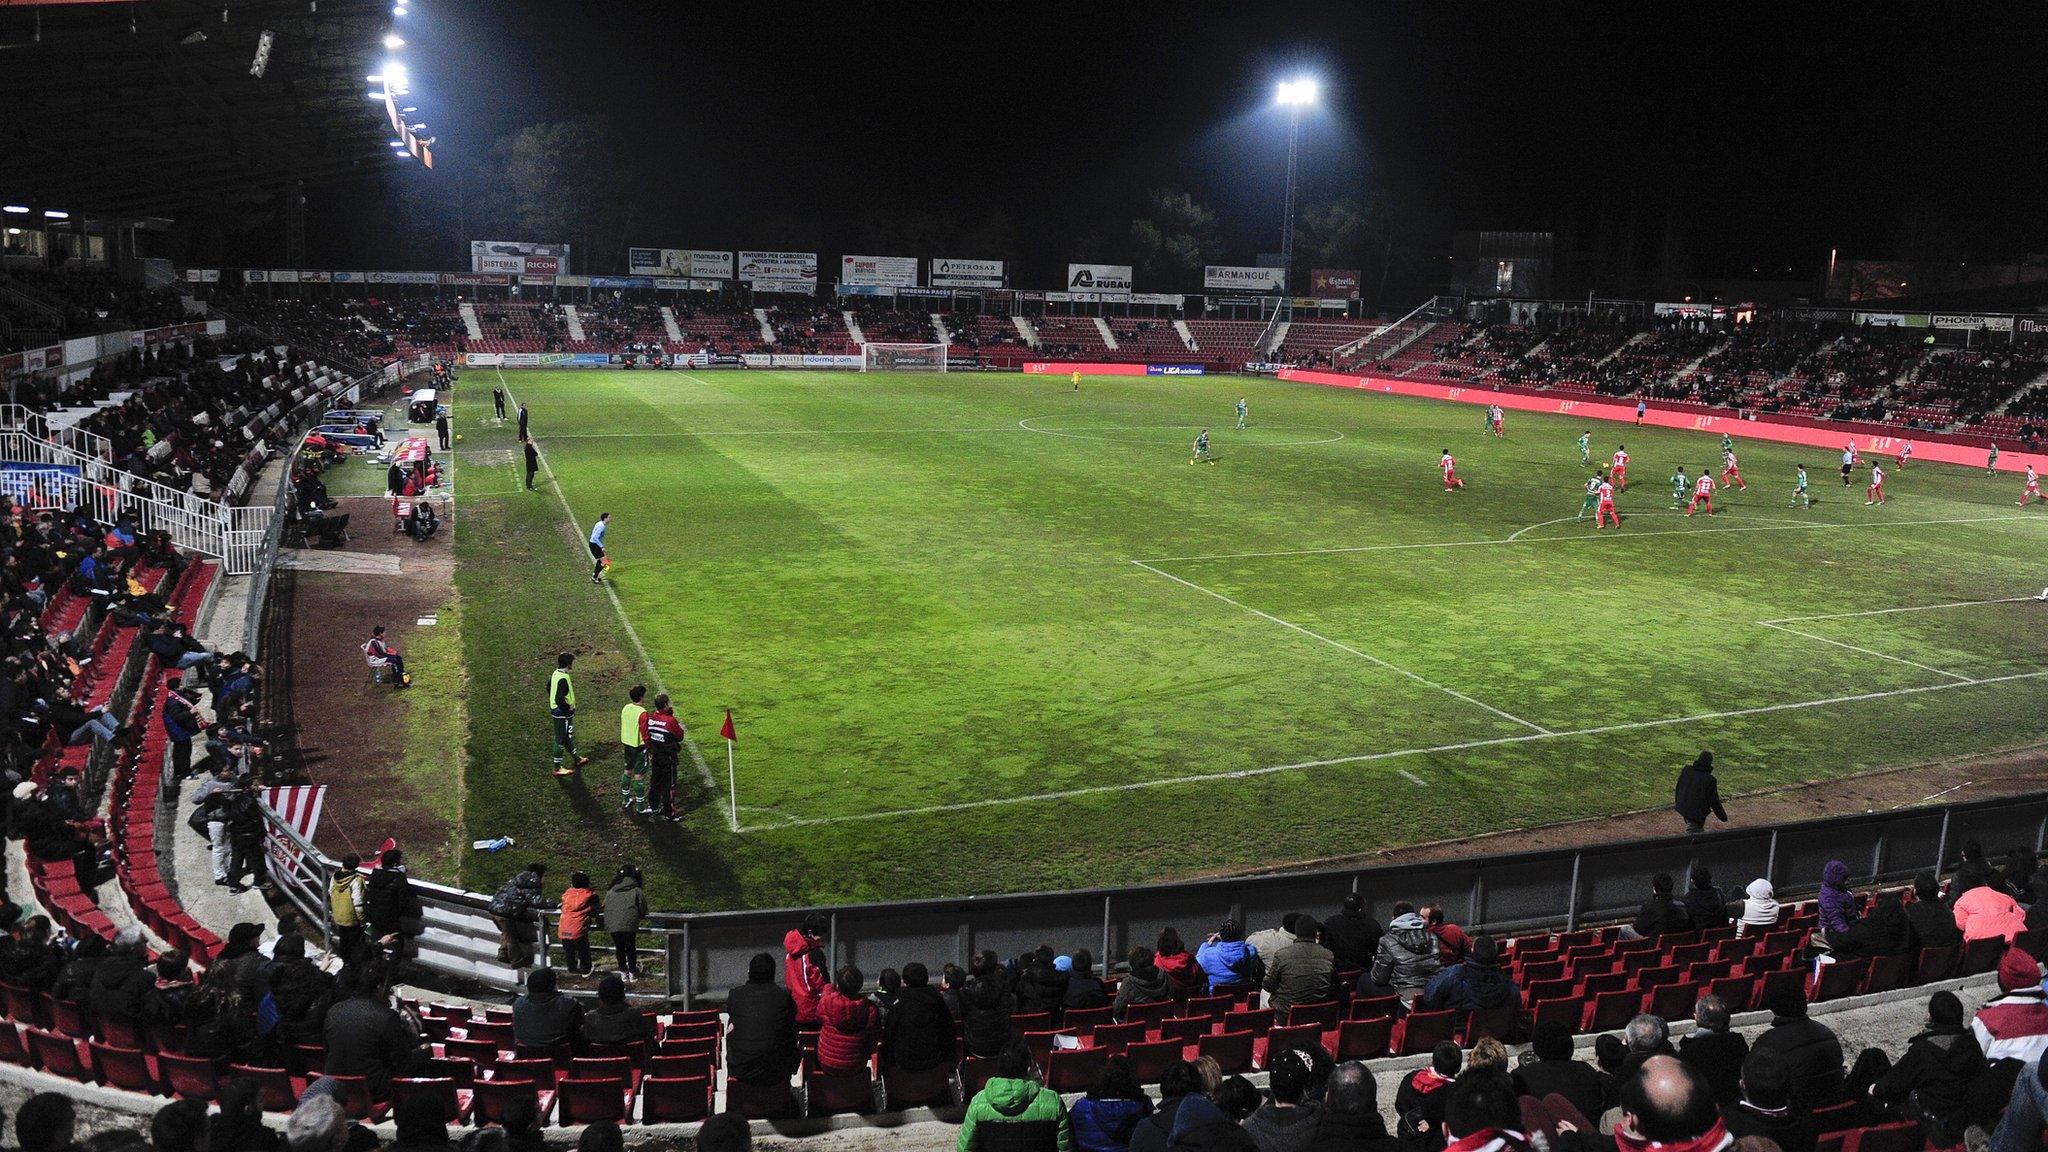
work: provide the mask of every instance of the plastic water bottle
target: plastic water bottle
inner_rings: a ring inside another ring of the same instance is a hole
[[[473,842],[473,850],[494,853],[515,845],[514,838],[502,836],[494,839],[478,840]]]

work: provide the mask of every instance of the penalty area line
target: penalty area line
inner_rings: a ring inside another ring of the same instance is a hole
[[[950,813],[1019,804],[1062,800],[1228,780],[1238,780],[1345,765],[1588,736],[1800,710],[2048,677],[2048,669],[1993,677],[1666,718],[1612,724],[1573,730],[1551,731],[1306,761],[1274,766],[1075,788],[1041,793],[863,813],[820,817],[788,817],[771,824],[737,829],[742,834],[786,829]]]
[[[1959,601],[1862,611],[1788,617],[1756,622],[1767,626],[1810,621],[1852,618],[1977,606],[1983,606],[2037,601],[2039,597],[2029,596],[2018,596],[1993,599]]]
[[[1834,646],[1876,658],[1898,663],[1939,675],[1961,682],[1970,682],[1969,677],[1919,662],[1793,628],[1775,622],[1757,621],[1758,626],[1800,637],[1804,639]]]

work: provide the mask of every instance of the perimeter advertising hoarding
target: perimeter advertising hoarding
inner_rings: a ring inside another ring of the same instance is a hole
[[[514,274],[557,275],[569,264],[570,246],[566,244],[499,240],[477,240],[471,242],[471,271]]]
[[[1361,271],[1354,269],[1311,269],[1311,295],[1320,298],[1346,298],[1352,300],[1360,299]]]
[[[629,274],[688,278],[729,280],[735,277],[734,252],[727,251],[677,249],[629,248]]]
[[[1204,266],[1204,287],[1208,288],[1260,292],[1283,292],[1286,287],[1285,269],[1262,267],[1233,266]]]
[[[1084,293],[1128,293],[1132,286],[1132,266],[1069,263],[1067,272],[1065,287],[1069,292]]]
[[[1007,284],[1005,261],[950,258],[933,258],[930,262],[929,285],[935,288],[985,288],[1000,289]]]
[[[918,260],[913,257],[843,255],[840,273],[841,284],[905,287],[918,286]]]
[[[818,275],[818,257],[816,253],[755,250],[740,250],[738,254],[738,279],[760,286],[761,281],[777,282],[808,281],[813,286],[807,290],[779,287],[762,289],[772,291],[814,291]]]

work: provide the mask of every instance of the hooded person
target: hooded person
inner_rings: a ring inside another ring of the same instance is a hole
[[[1717,779],[1714,774],[1713,758],[1711,751],[1702,751],[1696,759],[1682,770],[1674,787],[1674,811],[1681,817],[1688,833],[1697,834],[1703,832],[1707,818],[1711,815],[1726,823],[1728,818],[1719,793]]]
[[[1971,1023],[1972,1031],[1987,1061],[2017,1060],[2025,1063],[2039,1060],[2048,1049],[2048,1003],[2044,1003],[2043,972],[2040,964],[2018,947],[2008,947],[1995,970],[2000,995],[1979,1008]]]
[[[2021,932],[2026,930],[2026,913],[2009,893],[1988,883],[1966,891],[1953,902],[1952,911],[1955,924],[1965,941],[1995,937],[2004,938],[2009,944]]]
[[[799,1028],[818,1026],[818,1003],[830,981],[825,967],[826,959],[822,946],[828,922],[822,914],[812,913],[805,916],[798,926],[787,933],[783,942],[784,954],[785,985],[795,1003]]]
[[[1389,923],[1387,932],[1382,936],[1373,964],[1360,980],[1359,993],[1367,996],[1394,994],[1408,999],[1424,990],[1441,969],[1437,940],[1422,916],[1411,910],[1398,913]]]
[[[1241,1126],[1238,1118],[1226,1105],[1226,1088],[1235,1093],[1235,1085],[1245,1085],[1242,1077],[1234,1077],[1218,1087],[1215,1098],[1195,1094],[1187,1096],[1176,1111],[1169,1139],[1169,1148],[1189,1152],[1258,1152],[1258,1145]],[[1249,1089],[1255,1102],[1256,1089]]]
[[[1831,860],[1823,866],[1821,889],[1817,898],[1819,929],[1831,942],[1837,937],[1846,935],[1858,919],[1857,901],[1850,887],[1850,873],[1847,865],[1839,860]]]
[[[957,1138],[957,1152],[1070,1152],[1072,1145],[1070,1118],[1060,1095],[1038,1083],[1034,1058],[1022,1038],[1013,1038],[997,1057],[995,1074],[967,1105]]]
[[[1919,1121],[1936,1147],[1951,1147],[1961,1142],[1961,1125],[1950,1125],[1968,1102],[1971,1087],[1985,1069],[1984,1055],[1973,1033],[1965,1026],[1962,1001],[1951,991],[1940,991],[1929,998],[1927,1028],[1912,1039],[1899,1062],[1869,1085],[1871,1099],[1901,1110]]]
[[[1780,904],[1775,900],[1774,887],[1769,880],[1760,878],[1752,881],[1746,888],[1741,913],[1736,926],[1738,936],[1765,933],[1775,928],[1780,918]]]
[[[1470,952],[1464,961],[1444,970],[1429,982],[1417,1003],[1418,1007],[1427,1010],[1453,1009],[1461,1012],[1521,1006],[1521,994],[1515,982],[1499,968],[1498,945],[1490,935],[1481,935],[1474,938]]]

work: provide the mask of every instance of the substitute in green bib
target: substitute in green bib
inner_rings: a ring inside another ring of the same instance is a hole
[[[621,783],[621,801],[623,810],[631,811],[636,807],[646,810],[648,784],[645,743],[642,733],[642,717],[648,712],[642,704],[646,691],[645,686],[636,684],[629,691],[629,702],[621,709],[620,738],[623,755]]]
[[[573,719],[576,705],[574,687],[570,672],[575,656],[569,652],[558,655],[557,667],[551,675],[548,696],[548,704],[554,739],[554,774],[559,777],[572,775],[589,761],[589,757],[575,755]]]

